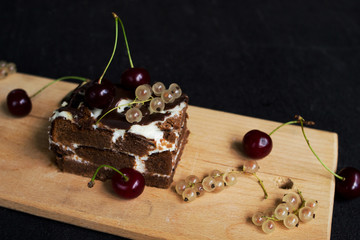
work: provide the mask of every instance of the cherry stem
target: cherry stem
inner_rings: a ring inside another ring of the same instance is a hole
[[[96,176],[101,168],[105,167],[110,168],[118,173],[124,178],[124,179],[126,183],[129,179],[129,178],[117,169],[109,165],[104,164],[104,165],[99,166],[95,172],[93,176],[88,184],[89,189],[90,188],[93,187],[95,183],[94,182],[94,181],[96,177]]]
[[[297,120],[290,121],[282,124],[273,130],[269,135],[270,136],[280,128],[284,126],[292,124],[296,124],[300,123],[302,132],[306,142],[308,146],[314,155],[326,170],[339,179],[343,181],[345,180],[345,178],[340,176],[328,168],[318,156],[315,152],[311,146],[309,141],[305,133],[304,128],[304,124],[307,125],[312,125],[316,124],[312,121],[305,121],[305,119],[298,115],[294,116]]]
[[[297,120],[293,120],[295,121],[290,121],[282,124],[273,130],[269,135],[270,136],[279,129],[284,126],[292,124],[296,124],[300,122]]]
[[[111,63],[115,53],[117,45],[118,39],[118,19],[119,19],[117,15],[114,13],[112,13],[114,18],[115,18],[115,39],[113,51],[109,61],[103,73],[99,79],[98,83],[101,84],[101,82],[110,64]]]
[[[31,98],[35,97],[37,95],[47,88],[48,87],[55,83],[59,81],[71,79],[80,80],[84,82],[86,82],[89,80],[86,78],[74,76],[66,76],[64,77],[59,78],[55,80],[54,80],[47,84],[31,96],[29,97]]]
[[[233,171],[228,172],[231,173],[241,173],[239,174],[243,173],[250,174],[254,175],[257,179],[264,193],[264,198],[266,199],[268,198],[268,194],[262,180],[255,174],[257,173],[251,173],[243,171],[245,170],[239,171],[231,170]]]
[[[151,101],[154,98],[152,97],[149,98],[149,99],[142,101],[137,101],[136,97],[132,102],[125,104],[120,105],[113,108],[109,110],[98,119],[96,123],[97,124],[107,115],[111,112],[119,108],[126,106],[130,106],[134,104],[145,104],[143,103]]]
[[[119,21],[122,28],[123,33],[126,46],[128,55],[131,68],[135,68],[134,67],[131,56],[129,47],[126,34],[125,31],[124,25],[122,21],[118,16],[117,18]]]
[[[304,137],[308,146],[314,155],[323,166],[326,170],[339,179],[344,181],[345,179],[345,178],[340,176],[328,168],[318,156],[315,152],[311,146],[309,141],[305,133],[304,128],[304,119],[300,116],[297,117],[299,118],[302,131]]]

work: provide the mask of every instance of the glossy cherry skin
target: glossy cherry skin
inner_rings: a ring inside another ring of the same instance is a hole
[[[121,78],[121,82],[122,86],[128,89],[135,89],[140,85],[146,84],[150,84],[150,75],[146,69],[142,68],[130,68],[128,69],[122,73]]]
[[[142,174],[139,172],[131,168],[125,168],[118,170],[123,174],[128,177],[128,181],[125,181],[125,178],[120,175],[119,173],[115,173],[113,177],[112,178],[112,186],[115,192],[121,197],[125,199],[132,199],[137,197],[142,194],[143,191],[145,186],[145,180]]]
[[[113,100],[115,95],[115,87],[112,83],[108,83],[110,82],[98,84],[100,83],[94,82],[92,86],[87,89],[85,93],[85,101],[90,107],[95,108],[103,109],[109,106]]]
[[[26,92],[22,89],[13,89],[7,96],[7,104],[9,112],[13,115],[18,117],[22,117],[27,115],[31,112],[32,108],[32,104],[31,100]]]
[[[346,199],[352,199],[356,198],[360,196],[360,172],[358,169],[351,167],[345,167],[338,172],[338,176],[339,175],[345,178],[345,180],[343,181],[337,178],[336,179],[336,193],[340,195],[342,197]]]
[[[257,130],[252,130],[245,134],[245,135],[243,139],[243,146],[245,154],[254,159],[260,159],[265,157],[271,152],[272,148],[272,142],[271,137],[267,134],[261,131]]]

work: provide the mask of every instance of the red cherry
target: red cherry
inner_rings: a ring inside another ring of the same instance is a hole
[[[13,115],[18,117],[22,117],[27,115],[31,112],[32,106],[31,100],[26,92],[22,89],[13,89],[7,96],[7,104],[9,112]]]
[[[260,159],[265,157],[271,152],[272,148],[272,142],[271,137],[267,134],[261,131],[257,130],[252,130],[245,134],[245,135],[243,139],[243,144],[244,152],[250,157],[254,159]]]
[[[93,85],[87,89],[85,93],[85,101],[90,107],[103,109],[109,106],[113,100],[115,95],[115,87],[112,83],[108,82],[100,84],[96,82]]]
[[[118,173],[115,173],[113,177],[112,178],[112,185],[115,192],[121,197],[127,199],[132,199],[138,197],[143,192],[145,185],[145,180],[142,174],[139,172],[131,168],[125,168],[118,170],[122,173],[128,178],[127,182],[126,179]]]
[[[336,179],[336,193],[340,195],[342,197],[346,199],[352,199],[356,198],[360,196],[360,172],[358,169],[351,167],[345,167],[338,172],[338,176],[339,175],[345,178],[345,180],[343,181],[337,178]]]
[[[123,72],[123,73],[121,76],[121,83],[125,88],[130,89],[135,89],[140,85],[146,84],[150,84],[150,75],[146,69],[142,68],[137,68],[133,67],[135,68],[130,68]]]

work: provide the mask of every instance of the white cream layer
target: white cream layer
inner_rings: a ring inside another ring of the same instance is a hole
[[[155,143],[156,148],[148,153],[148,155],[142,156],[138,156],[131,153],[124,153],[134,157],[135,161],[135,169],[142,173],[146,173],[145,161],[153,154],[166,151],[170,151],[171,152],[175,150],[178,144],[178,139],[177,137],[175,143],[167,142],[169,141],[164,140],[163,135],[164,134],[158,126],[160,124],[167,121],[167,119],[175,117],[180,115],[180,114],[186,106],[186,102],[182,102],[173,108],[165,111],[159,112],[164,114],[169,113],[171,114],[165,117],[164,121],[156,121],[146,125],[133,124],[128,131],[121,129],[110,129],[113,131],[112,142],[115,143],[119,138],[123,138],[127,132],[142,136],[148,139],[153,139]],[[76,155],[74,150],[80,146],[74,142],[71,147],[55,142],[50,139],[49,138],[49,142],[58,146],[65,150],[70,151],[74,153],[72,159],[75,161],[82,162],[88,165],[88,161],[82,159]],[[62,111],[60,112],[56,110],[50,119],[51,123],[55,118],[61,117],[72,122],[74,121],[73,117],[71,113],[67,111]],[[123,106],[117,109],[117,112],[122,113],[125,109],[127,104],[133,101],[129,99],[122,99],[115,106]],[[102,110],[94,108],[91,112],[92,117],[96,118],[102,114]],[[179,150],[173,158],[172,161],[173,169],[177,158],[180,151]],[[155,174],[158,176],[169,177],[169,175]],[[179,134],[177,131],[173,133],[175,133],[178,138]],[[98,127],[94,124],[93,127],[95,129]],[[179,149],[182,146],[178,146]]]

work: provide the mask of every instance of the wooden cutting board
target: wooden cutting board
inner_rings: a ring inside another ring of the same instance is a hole
[[[323,168],[310,151],[303,137],[299,126],[287,126],[281,129],[272,136],[274,146],[271,155],[259,161],[260,169],[258,175],[264,182],[270,197],[264,200],[262,191],[254,177],[243,175],[239,176],[238,183],[219,193],[208,193],[191,203],[186,203],[171,189],[160,189],[147,187],[139,198],[128,201],[120,199],[113,193],[109,182],[97,182],[94,188],[88,189],[87,184],[90,179],[70,174],[60,172],[52,162],[54,156],[48,149],[48,119],[60,101],[75,85],[71,83],[57,83],[33,99],[33,109],[30,115],[23,118],[14,118],[8,114],[5,102],[8,92],[15,88],[23,88],[31,95],[48,82],[48,79],[17,73],[0,81],[0,130],[1,134],[0,151],[0,205],[5,207],[87,228],[135,239],[259,239],[265,237],[269,239],[330,239],[334,191],[334,178]],[[224,171],[238,168],[247,159],[238,149],[244,134],[251,129],[259,129],[268,133],[280,124],[279,123],[191,106],[188,111],[190,117],[188,124],[191,134],[174,179],[177,181],[191,174],[202,177],[214,169]],[[313,198],[319,200],[320,206],[316,213],[316,219],[295,229],[289,230],[279,223],[275,232],[269,235],[263,234],[260,228],[253,225],[250,219],[254,211],[263,211],[272,206],[287,192],[292,191],[278,188],[279,182],[292,178],[296,187],[301,189],[305,198]],[[306,132],[314,149],[329,168],[335,170],[337,165],[337,134],[307,128]]]

